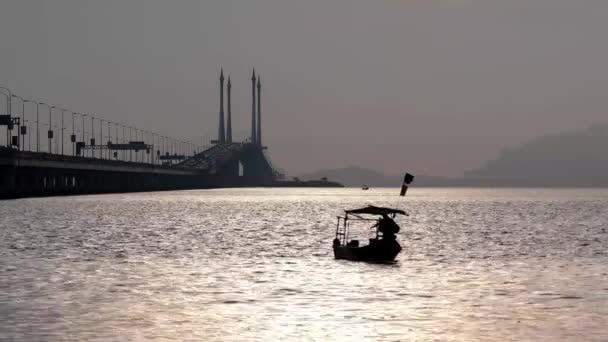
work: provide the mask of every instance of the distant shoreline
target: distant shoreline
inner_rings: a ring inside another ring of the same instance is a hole
[[[413,184],[409,187],[414,188],[469,188],[492,189],[608,189],[608,185],[600,186],[569,185],[536,185],[538,186],[528,185],[524,186],[520,185],[417,185]],[[391,189],[399,189],[399,186],[369,186],[369,190],[380,188]],[[360,186],[342,186],[340,187],[351,189],[360,189]]]
[[[276,181],[273,183],[273,187],[325,187],[344,188],[344,185],[337,182],[330,181],[314,180],[310,180],[306,181]]]

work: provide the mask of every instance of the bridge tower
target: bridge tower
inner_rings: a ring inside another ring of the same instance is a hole
[[[230,77],[228,77],[227,86],[227,118],[226,127],[226,142],[228,143],[232,143],[232,134],[231,113],[231,84]]]
[[[253,69],[252,78],[251,77],[252,85],[252,112],[251,133],[251,141],[253,144],[257,143],[256,130],[256,82],[255,69]]]
[[[256,136],[258,145],[262,147],[262,142],[261,121],[261,78],[258,74],[257,87],[257,132]]]
[[[220,109],[219,116],[218,137],[218,143],[222,144],[226,141],[225,137],[224,116],[224,101],[223,97],[224,83],[223,69],[221,70],[220,79]]]

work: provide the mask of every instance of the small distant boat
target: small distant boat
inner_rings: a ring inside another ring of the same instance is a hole
[[[369,190],[369,187],[367,185],[363,185],[362,188],[362,190]]]
[[[408,215],[403,210],[372,206],[371,205],[360,209],[346,210],[344,216],[338,216],[338,220],[336,228],[336,235],[333,241],[333,248],[335,259],[343,259],[355,261],[384,262],[389,262],[393,261],[402,249],[396,238],[395,234],[399,231],[399,227],[393,220],[396,215]],[[369,244],[364,246],[359,246],[359,240],[349,240],[349,228],[352,222],[366,222],[373,221],[377,223],[370,228],[375,228],[375,236],[369,239]]]

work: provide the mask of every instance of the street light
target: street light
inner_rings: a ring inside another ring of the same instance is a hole
[[[55,149],[55,153],[58,154],[59,154],[59,149],[58,142],[59,144],[59,139],[54,139]],[[55,131],[59,128],[57,123],[53,123],[53,131]]]
[[[132,126],[128,126],[129,128],[129,143],[133,142],[134,141],[133,138],[132,133],[133,135],[133,128]],[[133,152],[130,148],[129,152],[130,151],[129,161],[132,162],[133,160]]]
[[[87,117],[87,115],[86,114],[82,114],[82,139],[83,147],[86,146],[85,133],[85,117]],[[82,154],[82,156],[85,157],[85,154],[83,149]]]
[[[107,128],[107,132],[108,131],[106,136],[107,140],[105,142],[107,153],[107,157],[110,161],[111,159],[111,151],[109,147],[109,143],[111,140],[111,126],[112,122],[107,120],[106,119],[107,125],[106,123]]]
[[[94,121],[95,117],[91,115],[91,128],[92,128],[90,144],[92,153],[91,152],[91,157],[94,158],[95,158],[94,148],[95,144],[95,138],[94,125]]]
[[[3,92],[0,93],[0,94],[4,96],[6,100],[6,108],[7,112],[6,115],[9,115],[10,118],[9,109],[9,105],[8,105],[10,101],[9,98],[10,95],[7,94]],[[7,146],[9,146],[9,127],[7,123],[6,138]]]
[[[138,139],[138,129],[135,127],[131,127],[134,131],[134,138],[130,140],[133,141],[137,141]],[[138,150],[135,150],[134,155],[134,161],[137,162],[138,162]]]
[[[6,98],[6,115],[12,116],[11,115],[12,109],[11,99],[12,101],[12,91],[8,88],[1,86],[0,85],[0,90],[3,90],[2,93]],[[7,126],[7,147],[10,146],[10,136],[9,138],[10,133],[9,126]]]
[[[72,134],[70,138],[71,143],[72,141],[73,149],[73,156],[77,155],[76,154],[75,145],[76,141],[75,122],[75,115],[79,114],[81,115],[83,114],[72,112]]]
[[[126,139],[126,130],[127,126],[123,124],[121,124],[122,128],[122,140],[123,144],[127,144]],[[122,150],[122,158],[120,158],[124,161],[127,161],[126,152],[126,150]]]
[[[0,85],[0,90],[4,90],[3,91],[2,93],[7,97],[6,108],[7,112],[5,113],[11,115],[11,105],[12,91],[8,88],[1,86]]]
[[[38,107],[39,107],[37,102],[32,100],[24,99],[23,101],[24,105],[25,103],[29,103],[36,104],[37,111],[37,119],[36,124],[37,122],[37,129],[38,127],[38,112],[39,114]],[[28,127],[26,130],[26,134],[29,135],[29,140],[28,147],[31,152],[31,137],[32,135],[29,131],[28,133],[29,129]],[[29,125],[27,126],[29,127]],[[31,123],[31,120],[30,121]]]
[[[64,124],[64,114],[66,111],[69,112],[74,113],[70,110],[65,109],[61,109],[61,154],[64,155],[64,129],[65,131]]]
[[[59,140],[57,139],[55,139],[55,153],[59,153],[59,150],[57,145]],[[54,109],[59,109],[60,111],[60,108],[55,106],[53,106],[49,109],[52,111]],[[54,138],[54,130],[52,134],[51,132],[52,138],[53,140]],[[57,124],[56,124],[52,127],[57,128]]]
[[[147,130],[148,144],[149,146],[147,150],[148,155],[148,162],[151,164],[153,164],[154,157],[153,142],[153,133],[148,131]]]
[[[39,111],[40,103],[36,102],[36,119],[37,137],[37,141],[36,139],[37,145],[37,152],[40,152],[40,134],[39,125],[40,121],[39,116]]]
[[[53,135],[51,121],[52,123],[52,110],[50,105],[46,103],[42,102],[40,102],[39,105],[47,106],[49,110],[49,125],[48,123],[49,128],[48,133],[48,141],[49,141],[48,145],[49,153],[53,152],[52,151],[52,147],[51,140]]]
[[[147,147],[147,139],[148,135],[146,130],[142,130],[142,138],[144,142],[145,147],[145,153],[142,152],[143,157],[142,158],[142,162],[147,163],[145,162],[149,163],[149,151],[148,153],[149,149]]]
[[[100,158],[103,159],[103,121],[104,121],[103,119],[99,119],[100,123],[100,138],[99,145],[101,149],[100,150]]]
[[[116,134],[115,135],[116,143],[119,143],[119,128],[118,130],[119,124],[115,122],[115,128],[116,132],[115,132]],[[118,151],[115,151],[116,153],[115,159],[117,159],[118,155]]]
[[[25,125],[24,127],[25,122],[24,113],[25,105],[25,101],[23,97],[13,94],[12,93],[11,98],[19,98],[22,104],[21,121],[21,122],[20,126],[18,130],[18,136],[22,138],[17,141],[21,141],[20,145],[18,149],[22,151],[24,150],[23,144],[25,146],[24,137],[25,139],[24,135]]]
[[[31,134],[28,134],[28,145],[27,147],[28,151],[31,151]],[[27,118],[24,122],[27,128],[26,129],[28,132],[30,129],[30,124],[31,120],[27,120]],[[25,143],[24,145],[24,151],[25,149]]]

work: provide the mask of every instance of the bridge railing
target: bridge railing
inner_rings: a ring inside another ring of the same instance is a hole
[[[94,159],[99,159],[170,166],[175,165],[181,160],[192,156],[205,149],[201,145],[147,130],[104,119],[88,113],[75,111],[47,103],[25,98],[14,93],[9,88],[0,86],[0,113],[0,146],[26,152]]]

